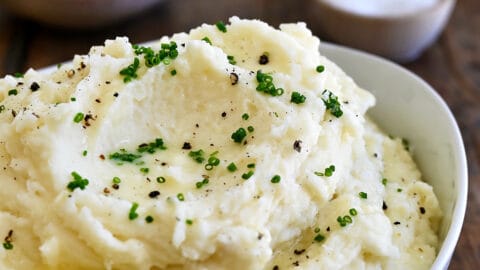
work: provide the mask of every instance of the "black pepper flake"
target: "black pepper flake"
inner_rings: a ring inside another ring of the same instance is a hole
[[[95,98],[95,102],[100,103],[101,103],[101,100],[97,98],[96,100]]]
[[[300,255],[304,253],[305,251],[305,249],[301,249],[299,250],[295,249],[294,252],[295,255]]]
[[[385,210],[387,210],[388,207],[386,203],[385,202],[384,200],[383,202],[382,209]]]
[[[103,191],[105,194],[109,194],[110,192],[110,191],[106,186]]]
[[[93,120],[95,120],[93,116],[90,114],[86,114],[84,118],[85,123],[85,127],[86,125],[87,127],[91,125],[92,124],[88,121]]]
[[[238,83],[239,77],[236,73],[232,72],[231,74],[230,72],[230,79],[231,85],[236,85]]]
[[[280,266],[276,265],[271,269],[274,270],[279,270],[279,267]]]
[[[227,113],[226,112],[222,112],[221,116],[224,117],[226,117]]]
[[[115,183],[115,184],[112,185],[112,188],[116,190],[120,189],[119,188],[119,185]]]
[[[113,95],[114,97],[118,97],[119,95],[116,91]]]
[[[397,225],[399,225],[402,224],[398,221],[396,221],[392,224]]]
[[[183,150],[188,150],[192,149],[192,147],[190,143],[188,142],[184,142],[183,146],[182,147]]]
[[[258,233],[257,239],[260,240],[262,239],[264,235],[262,233]]]
[[[299,261],[296,261],[291,264],[297,267],[299,266]]]
[[[154,198],[158,197],[160,194],[160,192],[156,190],[155,191],[151,191],[148,195],[149,197],[153,199]]]
[[[294,144],[293,145],[293,149],[298,152],[300,153],[302,149],[301,145],[302,143],[302,141],[300,140],[295,140]]]
[[[100,154],[102,155],[99,155],[99,157],[101,160],[105,160],[105,158],[104,154]]]
[[[33,92],[37,91],[40,87],[38,83],[37,82],[33,82],[30,87],[30,90]]]
[[[4,239],[5,242],[12,242],[13,230],[9,230],[8,234],[7,235]]]
[[[15,110],[12,110],[11,112],[13,117],[15,118],[17,114]]]
[[[108,81],[105,81],[105,84],[110,84],[112,82]]]
[[[372,155],[376,158],[379,156],[377,155],[379,154],[375,153]]]
[[[426,211],[424,207],[420,207],[419,209],[421,214],[425,214]]]
[[[194,127],[199,128],[199,124],[198,123],[194,125],[196,126]]]
[[[166,166],[168,164],[166,162],[162,162],[161,165],[162,166]]]
[[[326,229],[327,232],[330,232],[330,228],[329,225]]]
[[[83,70],[86,66],[87,65],[83,62],[82,63],[81,61],[80,66]]]
[[[268,64],[269,60],[268,56],[265,53],[263,54],[259,57],[259,63],[260,65],[264,65]]]

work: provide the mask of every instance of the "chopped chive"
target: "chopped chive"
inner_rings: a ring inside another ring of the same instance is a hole
[[[278,175],[276,175],[272,177],[271,182],[272,183],[279,183],[281,181],[281,177]]]
[[[121,179],[119,177],[115,176],[114,178],[113,176],[112,182],[115,184],[120,184],[121,183]]]
[[[227,32],[227,29],[225,23],[222,21],[218,21],[216,24],[217,29],[222,32],[225,33]]]
[[[183,193],[178,193],[177,195],[177,199],[180,201],[184,201],[185,199]]]
[[[383,178],[382,181],[382,183],[385,187],[388,181],[387,178]]]
[[[148,143],[143,143],[138,146],[137,151],[141,153],[147,152],[151,154],[155,153],[157,149],[161,150],[165,150],[167,149],[166,146],[165,146],[162,138],[156,138],[155,141]]]
[[[189,219],[185,219],[187,220],[185,221],[187,225],[192,225],[193,224],[193,220]]]
[[[76,124],[77,123],[81,122],[84,118],[84,114],[82,112],[78,112],[74,117],[73,120]]]
[[[397,188],[397,192],[402,192],[402,189],[401,188]]]
[[[156,180],[158,183],[165,183],[166,181],[165,177],[161,176],[159,177],[157,177]]]
[[[208,184],[209,182],[208,178],[204,178],[202,181],[196,182],[196,188],[199,189],[203,187],[203,186]]]
[[[247,180],[255,173],[251,170],[246,173],[242,174],[242,179]]]
[[[140,155],[129,153],[124,149],[120,149],[120,151],[118,152],[113,153],[109,155],[109,159],[118,161],[127,162],[133,162],[141,157],[141,155]]]
[[[249,118],[249,114],[245,113],[242,115],[242,119],[244,120],[248,120]]]
[[[343,111],[341,109],[340,104],[338,100],[338,97],[328,90],[324,90],[322,93],[322,99],[325,105],[327,110],[330,110],[330,113],[334,116],[338,118],[342,116],[343,115]]]
[[[15,95],[19,94],[18,93],[17,89],[12,89],[8,91],[8,96]]]
[[[211,40],[207,37],[205,37],[201,39],[206,42],[211,45],[212,45],[212,44]]]
[[[248,126],[247,129],[249,133],[250,131],[250,133],[254,131],[254,127],[252,126]]]
[[[227,170],[230,172],[235,172],[237,169],[237,165],[236,167],[235,163],[231,162],[227,167]]]
[[[136,56],[134,59],[134,62],[119,72],[120,75],[124,76],[124,80],[123,78],[124,83],[128,83],[129,82],[133,79],[138,77],[137,73],[140,63],[139,59]]]
[[[350,215],[355,216],[358,214],[356,209],[355,208],[351,208],[349,211]]]
[[[256,76],[256,77],[258,84],[256,88],[257,91],[267,93],[265,94],[269,94],[272,96],[279,96],[283,94],[285,89],[281,88],[276,88],[276,87],[273,83],[273,78],[270,74],[264,73],[260,70],[258,70]]]
[[[12,250],[14,246],[13,245],[11,242],[7,241],[3,243],[3,245],[4,249],[8,250]]]
[[[345,227],[347,225],[352,223],[353,221],[351,217],[347,215],[343,217],[339,216],[337,217],[337,221],[341,227]]]
[[[320,234],[318,234],[314,237],[314,241],[317,242],[322,242],[325,238],[326,237]]]
[[[363,192],[359,192],[359,197],[363,199],[367,199],[368,195],[367,193]]]
[[[255,166],[255,163],[251,163],[247,165],[247,168],[255,168],[256,164]]]
[[[227,58],[228,62],[232,65],[235,65],[237,63],[235,59],[234,60],[234,56],[230,55],[228,55]]]
[[[246,130],[244,128],[240,128],[233,133],[232,132],[231,139],[235,142],[240,144],[247,135]]]
[[[170,74],[173,76],[175,76],[177,73],[176,69],[174,69],[170,71]]]
[[[149,168],[145,167],[143,167],[139,169],[141,173],[142,172],[144,174],[148,174],[149,172]]]
[[[74,101],[75,103],[76,99],[75,97],[71,97],[70,99],[73,103]]]
[[[306,97],[300,93],[295,91],[293,93],[292,91],[291,98],[290,102],[297,104],[301,104],[305,102],[306,101]]]
[[[316,67],[316,71],[319,73],[322,73],[325,69],[326,68],[322,65],[320,65]]]
[[[89,184],[89,180],[81,176],[76,172],[75,171],[71,173],[71,175],[73,179],[73,181],[72,181],[67,184],[67,188],[71,191],[73,191],[77,188],[79,188],[82,190],[84,190],[87,185]]]
[[[87,156],[88,152],[87,150],[84,150],[82,153],[83,156]]]
[[[17,72],[13,74],[14,77],[19,78],[23,78],[24,76],[24,74],[19,72]]]
[[[315,175],[320,176],[324,176],[328,177],[332,176],[334,171],[335,171],[335,167],[334,165],[330,165],[330,166],[324,169],[324,172],[317,172],[319,171],[314,172]]]
[[[200,149],[196,151],[191,151],[189,152],[189,156],[195,161],[198,163],[203,163],[205,160],[204,154],[205,154],[203,150],[201,149]]]
[[[139,205],[137,202],[133,202],[129,211],[129,220],[133,220],[137,218],[138,217],[138,213],[137,215],[136,211],[138,209]]]

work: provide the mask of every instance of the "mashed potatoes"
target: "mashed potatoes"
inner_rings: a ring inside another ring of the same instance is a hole
[[[364,114],[376,101],[371,94],[361,89],[333,63],[318,53],[319,42],[302,23],[282,25],[276,30],[259,21],[243,20],[233,17],[227,25],[203,25],[187,34],[181,33],[143,47],[132,46],[125,37],[111,40],[51,72],[28,71],[23,77],[8,76],[0,80],[0,233],[3,245],[0,249],[0,269],[354,269],[428,269],[434,260],[438,243],[436,232],[441,215],[437,200],[429,185],[421,181],[420,174],[401,140],[388,138]]]

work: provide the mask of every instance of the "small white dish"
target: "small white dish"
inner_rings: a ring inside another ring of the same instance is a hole
[[[403,11],[393,12],[388,10],[379,12],[362,8],[361,3],[372,3],[376,1],[366,0],[358,0],[357,7],[349,7],[348,9],[332,0],[311,0],[310,17],[312,29],[316,30],[321,37],[328,38],[338,43],[370,52],[401,62],[407,62],[415,59],[436,40],[446,24],[455,5],[456,0],[436,0],[433,4],[423,7],[417,3],[418,9],[414,11],[407,8],[397,7]],[[411,1],[395,1],[399,2],[413,2]]]
[[[97,27],[117,22],[128,17],[139,13],[163,0],[103,0],[99,1],[95,0],[43,0],[39,1],[23,0],[2,0],[1,3],[16,13],[22,16],[45,23],[62,27],[85,28]]]
[[[460,131],[453,115],[447,105],[434,89],[419,77],[394,63],[372,55],[348,48],[326,43],[321,43],[320,52],[328,58],[336,63],[362,87],[374,94],[377,100],[376,104],[368,113],[375,122],[385,131],[390,134],[408,139],[413,147],[413,155],[425,181],[432,185],[437,196],[444,215],[439,235],[441,246],[436,259],[431,269],[447,269],[459,237],[463,223],[466,207],[468,190],[467,161],[463,142]]]

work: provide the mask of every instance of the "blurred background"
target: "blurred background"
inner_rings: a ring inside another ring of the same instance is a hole
[[[480,269],[480,189],[480,0],[460,0],[456,2],[452,0],[404,0],[418,10],[405,14],[399,14],[402,9],[401,0],[395,0],[397,10],[391,14],[386,9],[384,14],[364,14],[363,6],[352,7],[347,0],[338,0],[347,4],[347,8],[319,2],[333,2],[337,0],[254,0],[232,1],[210,0],[58,0],[0,0],[0,77],[17,72],[24,72],[30,67],[39,68],[70,60],[74,54],[87,54],[91,45],[102,45],[104,40],[118,36],[128,36],[132,43],[140,43],[178,32],[186,31],[203,23],[214,23],[220,20],[227,21],[229,17],[234,15],[244,18],[257,18],[276,26],[284,22],[304,21],[323,41],[342,43],[386,56],[399,62],[406,68],[417,74],[433,86],[449,105],[459,123],[466,146],[469,163],[469,199],[464,228],[449,269]],[[414,4],[423,1],[434,3],[429,9]],[[370,0],[385,3],[386,0]]]

